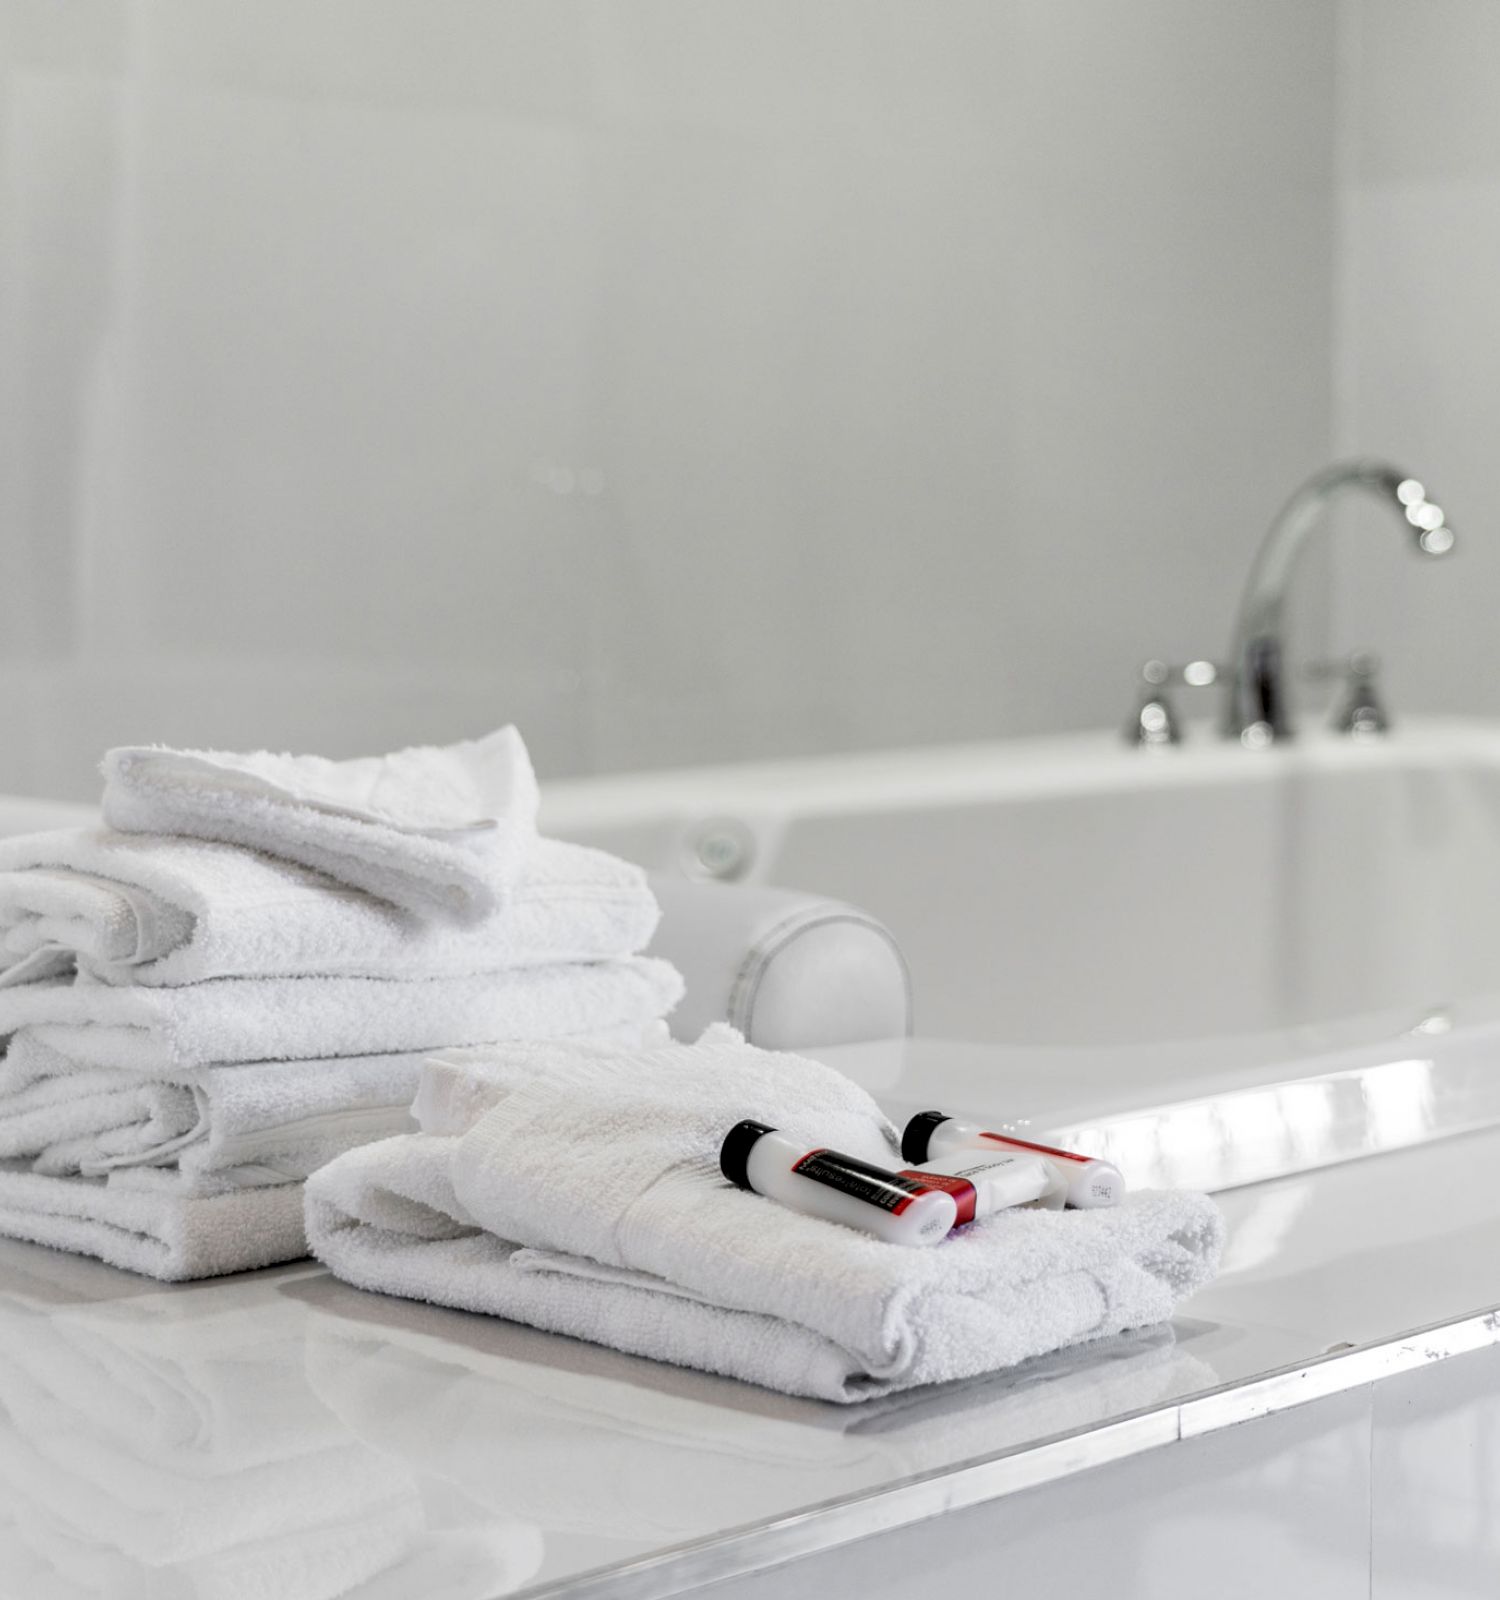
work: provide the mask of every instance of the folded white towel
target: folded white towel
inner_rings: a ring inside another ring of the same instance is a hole
[[[0,1234],[84,1254],[166,1282],[209,1277],[301,1258],[307,1254],[300,1180],[324,1163],[397,1127],[410,1126],[411,1075],[422,1057],[415,1056],[240,1065],[202,1072],[190,1092],[171,1084],[137,1084],[180,1095],[163,1103],[183,1120],[195,1117],[193,1140],[179,1142],[170,1166],[118,1164],[99,1177],[59,1176],[35,1170],[32,1158],[0,1160]],[[638,1038],[664,1039],[664,1024],[632,1025],[585,1042],[591,1048],[619,1050]],[[59,1170],[72,1171],[82,1155],[99,1147],[91,1131],[79,1136]],[[46,1066],[47,1052],[34,1050],[22,1034],[20,1055],[35,1068]],[[68,1075],[91,1082],[128,1076],[73,1067]],[[26,1144],[51,1141],[54,1124],[48,1124]],[[128,1139],[128,1121],[122,1120],[115,1132]],[[3,1060],[0,1073],[14,1070],[13,1060]],[[49,1082],[45,1069],[31,1083]]]
[[[110,826],[125,832],[180,835],[241,845],[297,862],[415,912],[464,920],[489,913],[504,889],[517,880],[536,835],[537,785],[524,744],[512,726],[479,739],[441,748],[415,747],[379,757],[334,761],[320,757],[134,747],[111,750],[104,759],[104,818]]]
[[[202,1179],[211,1174],[236,1187],[300,1179],[345,1149],[412,1128],[408,1110],[419,1080],[422,1052],[343,1057],[309,1061],[269,1061],[203,1068],[190,1083],[160,1082],[127,1071],[81,1068],[23,1031],[0,1066],[0,1158],[30,1157],[38,1173],[94,1177],[125,1166],[174,1164],[181,1173]]]
[[[514,969],[506,972],[405,982],[370,978],[219,978],[180,988],[117,987],[88,980],[41,982],[0,989],[0,1036],[31,1028],[37,1039],[78,1064],[129,1070],[168,1081],[187,1082],[200,1067],[222,1063],[403,1052],[499,1040],[584,1035],[651,1021],[669,1012],[681,994],[681,981],[671,966],[634,956],[617,961]]]
[[[306,1186],[309,1244],[336,1274],[360,1286],[492,1312],[629,1351],[839,1402],[993,1370],[1073,1343],[1160,1321],[1213,1274],[1223,1239],[1222,1217],[1208,1198],[1186,1193],[1137,1193],[1116,1209],[1088,1212],[1006,1211],[931,1249],[905,1249],[792,1211],[726,1184],[716,1168],[719,1139],[735,1121],[752,1116],[801,1139],[898,1166],[892,1127],[862,1090],[820,1064],[752,1049],[726,1029],[711,1029],[701,1041],[617,1058],[545,1047],[496,1051],[469,1131],[407,1135],[351,1152],[316,1173]],[[457,1100],[437,1095],[448,1116]]]
[[[599,851],[551,840],[537,841],[517,882],[503,892],[491,914],[472,924],[435,923],[299,865],[239,847],[190,839],[117,833],[101,828],[64,830],[0,841],[0,983],[31,981],[79,968],[105,981],[170,987],[221,977],[342,976],[420,978],[492,972],[520,965],[600,960],[641,951],[655,930],[658,912],[642,870]]]
[[[59,1173],[80,1171],[80,1162],[97,1156],[102,1166],[131,1160],[137,1149],[173,1149],[196,1125],[198,1114],[191,1088],[102,1069],[71,1069],[56,1075],[33,1076],[28,1058],[54,1053],[20,1035],[8,1058],[0,1061],[0,1159],[23,1157],[37,1159],[37,1170]]]
[[[28,1158],[36,1171],[54,1176],[96,1177],[144,1166],[173,1168],[181,1192],[208,1192],[298,1180],[350,1148],[414,1128],[410,1107],[420,1081],[424,1052],[230,1064],[201,1068],[185,1082],[155,1080],[130,1071],[82,1066],[22,1030],[0,1063],[0,1159]],[[632,1023],[579,1043],[617,1052],[667,1038],[663,1023]],[[467,1051],[445,1052],[443,1059],[459,1064]]]
[[[113,1265],[171,1282],[229,1273],[298,1258],[306,1254],[300,1184],[285,1184],[214,1195],[196,1195],[129,1187],[111,1179],[58,1178],[35,1173],[22,1163],[0,1161],[0,1234],[99,1258]]]

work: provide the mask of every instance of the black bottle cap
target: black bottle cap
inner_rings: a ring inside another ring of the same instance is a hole
[[[743,1120],[732,1127],[722,1141],[719,1162],[722,1173],[730,1182],[743,1189],[750,1189],[747,1167],[750,1151],[762,1136],[775,1131],[767,1125],[751,1120]]]
[[[951,1119],[948,1114],[940,1111],[928,1110],[917,1114],[910,1119],[903,1132],[901,1142],[902,1159],[912,1165],[919,1165],[929,1159],[929,1150],[931,1135],[938,1126]]]

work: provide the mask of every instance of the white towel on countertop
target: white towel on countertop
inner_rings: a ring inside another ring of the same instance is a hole
[[[379,757],[334,761],[320,757],[131,747],[110,750],[103,761],[105,822],[124,832],[186,836],[241,845],[294,861],[420,914],[466,920],[486,915],[517,878],[536,837],[537,785],[524,744],[512,726],[482,738],[445,747],[415,747]]]
[[[190,1087],[144,1079],[138,1075],[87,1069],[34,1079],[16,1091],[0,1094],[0,1159],[34,1158],[40,1170],[56,1173],[77,1172],[84,1149],[110,1164],[128,1160],[137,1149],[171,1149],[192,1131],[199,1117]],[[4,1078],[10,1061],[0,1061],[0,1079]]]
[[[58,1178],[39,1174],[18,1162],[0,1161],[0,1234],[98,1258],[113,1265],[170,1282],[231,1273],[298,1258],[306,1254],[300,1185],[289,1183],[207,1196],[128,1187],[111,1179]]]
[[[309,1244],[336,1274],[359,1286],[510,1317],[642,1355],[747,1379],[785,1392],[848,1401],[993,1370],[1075,1343],[1160,1321],[1213,1274],[1223,1240],[1222,1217],[1208,1198],[1188,1193],[1136,1193],[1118,1208],[1088,1212],[1008,1211],[929,1249],[896,1247],[727,1185],[717,1170],[718,1143],[729,1127],[746,1116],[877,1163],[900,1166],[890,1125],[864,1091],[820,1064],[750,1048],[727,1028],[713,1028],[697,1046],[677,1045],[616,1058],[543,1046],[494,1052],[467,1132],[419,1133],[360,1148],[324,1167],[306,1185]],[[455,1096],[436,1097],[451,1114]]]
[[[641,870],[595,849],[538,839],[519,878],[488,916],[470,924],[435,923],[301,866],[240,847],[191,839],[117,833],[101,828],[65,830],[0,840],[0,983],[31,981],[80,968],[105,981],[170,987],[221,977],[344,976],[421,978],[491,972],[515,966],[604,959],[636,953],[647,945],[658,920],[656,904]]]
[[[22,1030],[0,1064],[0,1159],[26,1158],[44,1175],[95,1177],[113,1173],[124,1183],[127,1168],[169,1168],[160,1178],[182,1193],[201,1193],[298,1180],[350,1148],[412,1129],[411,1105],[420,1080],[423,1051],[303,1061],[263,1061],[200,1068],[187,1082],[160,1081],[127,1071],[80,1066]],[[622,1052],[667,1037],[664,1023],[632,1024],[578,1041],[581,1046]],[[461,1061],[466,1051],[445,1054]]]
[[[422,1052],[343,1057],[309,1061],[269,1061],[203,1068],[190,1083],[160,1082],[118,1070],[77,1068],[23,1031],[14,1041],[10,1059],[0,1063],[0,1158],[30,1158],[39,1173],[95,1177],[125,1166],[174,1164],[185,1175],[233,1174],[233,1186],[300,1179],[343,1150],[411,1128],[409,1108],[419,1080]]]
[[[202,1066],[235,1062],[417,1051],[461,1044],[593,1034],[650,1021],[669,1012],[681,994],[681,980],[669,965],[649,958],[634,957],[608,962],[521,968],[499,973],[408,981],[338,977],[215,979],[180,988],[149,989],[101,984],[81,974],[76,982],[41,982],[0,989],[0,1036],[31,1028],[37,1039],[77,1064],[108,1067],[184,1083]]]
[[[546,1041],[521,1041],[513,1045],[487,1044],[429,1051],[423,1059],[411,1109],[420,1132],[436,1134],[464,1134],[506,1096],[519,1077],[528,1077],[555,1059],[562,1071],[582,1059],[599,1058],[607,1060],[668,1047],[672,1037],[664,1021],[631,1037],[619,1032],[554,1041],[559,1051],[541,1054],[538,1047]]]

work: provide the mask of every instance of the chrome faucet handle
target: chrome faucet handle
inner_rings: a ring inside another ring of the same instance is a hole
[[[1152,659],[1142,663],[1137,709],[1123,731],[1127,742],[1142,748],[1157,748],[1180,743],[1182,738],[1181,724],[1168,693],[1169,686],[1206,687],[1218,681],[1219,669],[1216,664],[1205,660],[1195,660],[1179,667],[1158,659]]]
[[[1138,700],[1135,712],[1123,730],[1125,741],[1141,748],[1159,748],[1178,744],[1181,740],[1180,724],[1167,691],[1171,669],[1161,660],[1148,660],[1140,667]]]
[[[1311,681],[1341,680],[1345,690],[1336,702],[1331,724],[1334,730],[1352,738],[1361,739],[1381,736],[1390,730],[1390,718],[1376,684],[1382,662],[1376,653],[1360,650],[1345,656],[1313,661],[1304,668],[1304,676]]]

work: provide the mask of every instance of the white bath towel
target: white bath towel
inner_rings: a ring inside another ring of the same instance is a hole
[[[366,978],[219,978],[180,988],[119,987],[86,980],[41,982],[0,989],[0,1037],[25,1028],[75,1064],[133,1071],[168,1081],[188,1082],[201,1066],[259,1060],[309,1060],[332,1056],[416,1051],[460,1044],[590,1033],[647,1022],[670,1011],[682,991],[677,973],[663,962],[634,957],[610,962],[525,968],[498,973],[407,982]]]
[[[494,911],[474,924],[436,923],[301,866],[240,847],[189,839],[118,833],[101,828],[67,830],[0,840],[0,984],[30,981],[79,968],[105,981],[170,987],[221,977],[343,976],[420,978],[493,972],[516,966],[606,959],[636,953],[648,943],[657,923],[657,907],[641,870],[595,849],[539,839],[515,884],[504,891]]]
[[[407,1135],[354,1151],[317,1172],[306,1187],[309,1243],[335,1273],[360,1286],[502,1315],[630,1351],[807,1395],[847,1401],[997,1369],[1081,1341],[1160,1321],[1213,1274],[1223,1239],[1222,1217],[1203,1195],[1137,1193],[1116,1209],[1087,1212],[1006,1211],[931,1249],[898,1248],[729,1186],[716,1170],[719,1139],[736,1120],[754,1117],[806,1141],[898,1166],[892,1127],[861,1089],[819,1064],[749,1048],[727,1029],[712,1029],[697,1046],[679,1045],[618,1059],[549,1049],[496,1051],[469,1131]]]
[[[332,761],[320,757],[134,747],[111,750],[104,759],[103,815],[109,825],[124,832],[181,835],[242,845],[294,861],[420,914],[466,920],[487,914],[518,877],[536,836],[537,785],[525,747],[513,726],[479,739],[444,747],[414,747],[379,757]]]

